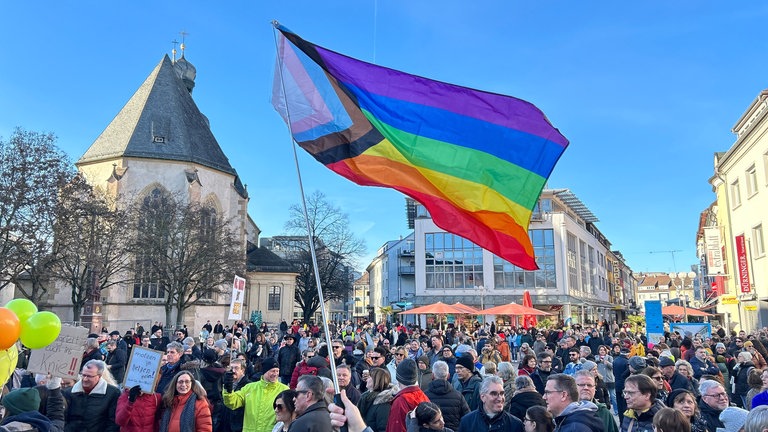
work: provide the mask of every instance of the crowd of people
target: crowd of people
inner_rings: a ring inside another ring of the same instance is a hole
[[[768,328],[751,333],[729,332],[718,326],[710,337],[667,332],[659,340],[647,341],[643,330],[604,323],[548,329],[496,328],[495,323],[431,330],[399,324],[328,323],[327,331],[312,323],[282,322],[278,326],[240,322],[231,325],[208,321],[195,336],[185,326],[169,332],[158,322],[146,330],[138,323],[132,329],[90,335],[84,348],[82,368],[77,381],[26,373],[23,351],[16,372],[0,400],[5,410],[0,432],[24,425],[43,431],[101,432],[110,431],[195,432],[326,432],[344,424],[351,432],[501,431],[530,432],[761,432],[768,427]],[[164,352],[154,393],[145,393],[137,386],[124,388],[122,384],[130,354],[136,345]],[[335,388],[331,370],[335,371],[340,394],[334,402]]]

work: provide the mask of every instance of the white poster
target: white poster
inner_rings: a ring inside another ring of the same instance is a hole
[[[238,320],[242,319],[242,313],[246,281],[243,277],[235,276],[233,286],[230,309],[229,314],[229,320]]]
[[[722,254],[722,249],[720,231],[720,226],[708,227],[704,228],[705,241],[708,276],[714,276],[725,273],[724,264]]]

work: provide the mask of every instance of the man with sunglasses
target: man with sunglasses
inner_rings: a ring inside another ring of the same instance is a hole
[[[366,381],[362,379],[363,373],[365,371],[377,367],[384,368],[386,352],[382,347],[378,347],[367,351],[365,356],[362,360],[357,362],[354,367],[355,374],[359,377],[361,382],[359,386],[360,393],[367,391]]]
[[[488,376],[483,379],[480,385],[479,391],[482,404],[476,409],[462,417],[457,432],[495,431],[524,432],[524,427],[521,421],[504,410],[505,400],[505,396],[502,378],[495,376]]]

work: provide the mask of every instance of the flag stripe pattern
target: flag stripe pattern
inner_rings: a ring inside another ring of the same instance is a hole
[[[567,140],[534,105],[519,99],[431,80],[363,62],[309,43],[279,24],[278,53],[272,103],[289,125],[295,141],[317,160],[335,172],[359,184],[394,188],[424,204],[437,226],[469,240],[524,269],[536,269],[535,257],[527,231],[532,210],[549,175],[568,144]]]

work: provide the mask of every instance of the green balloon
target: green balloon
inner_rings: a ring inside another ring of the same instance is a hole
[[[20,339],[23,345],[32,349],[39,349],[47,346],[57,339],[61,330],[61,322],[58,316],[51,312],[47,311],[38,312],[29,317],[22,325]]]
[[[19,299],[14,299],[6,303],[5,307],[13,311],[17,316],[22,324],[30,317],[34,314],[38,312],[37,306],[34,303],[27,299],[21,298],[17,298]]]

